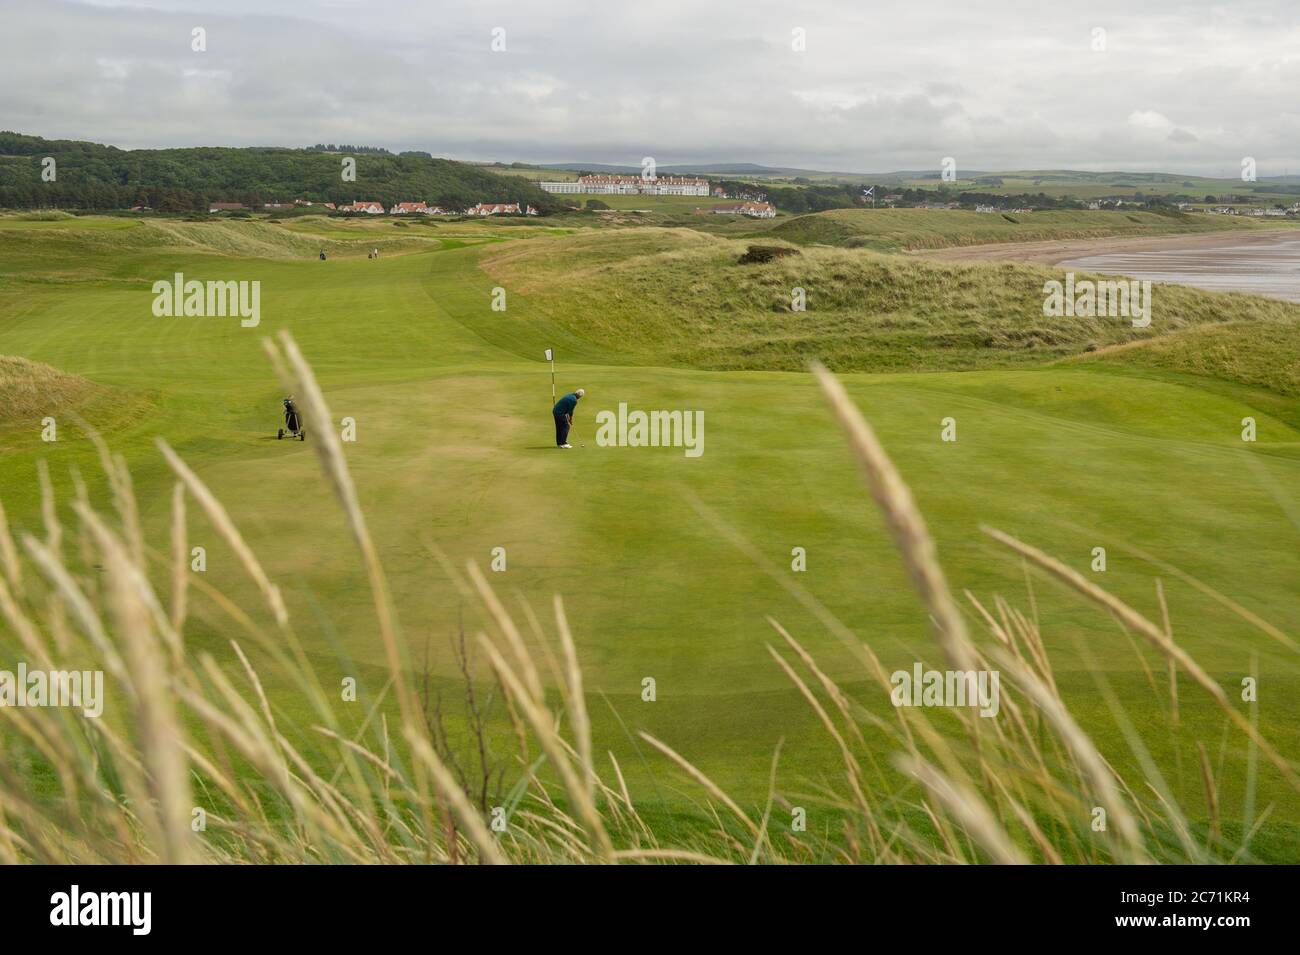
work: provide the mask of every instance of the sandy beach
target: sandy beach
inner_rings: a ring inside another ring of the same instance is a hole
[[[1020,243],[1003,243],[916,252],[930,258],[951,261],[1013,261],[1072,266],[1088,272],[1126,275],[1154,281],[1189,285],[1213,291],[1241,291],[1300,303],[1300,229],[1274,229],[1248,232],[1219,232],[1132,238],[1108,238]]]

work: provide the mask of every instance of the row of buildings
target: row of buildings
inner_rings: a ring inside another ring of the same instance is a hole
[[[545,192],[557,194],[614,195],[687,196],[710,196],[710,183],[706,179],[687,177],[668,177],[625,175],[583,175],[572,181],[540,182],[536,184]]]
[[[1269,208],[1258,207],[1244,208],[1223,205],[1206,208],[1203,211],[1209,214],[1258,217],[1285,217],[1300,215],[1300,202],[1286,208],[1277,206]],[[1180,204],[1179,208],[1183,208],[1184,204]]]
[[[484,216],[503,214],[508,215],[540,215],[539,210],[530,205],[523,206],[519,203],[479,203],[465,210],[429,205],[423,202],[399,202],[386,210],[382,203],[374,201],[354,201],[349,204],[322,203],[323,208],[334,211],[379,215],[383,214],[398,215],[421,214],[425,215]],[[240,203],[214,202],[209,205],[209,213],[237,211],[251,211],[251,207]],[[312,206],[313,202],[295,199],[294,203],[275,202],[261,204],[264,210],[288,209],[297,206]]]
[[[409,202],[399,202],[386,210],[380,202],[354,202],[350,204],[337,206],[326,202],[326,207],[338,211],[371,214],[412,215],[459,215],[484,216],[501,214],[510,215],[538,215],[539,211],[531,205],[523,206],[519,203],[479,203],[472,207],[462,210],[427,204],[421,201]]]
[[[549,193],[572,195],[671,196],[698,197],[725,197],[727,193],[720,187],[712,188],[709,180],[695,177],[616,175],[580,175],[576,180],[566,181],[537,182],[538,187]],[[745,197],[747,201],[704,209],[698,207],[693,211],[697,214],[710,213],[732,215],[743,215],[755,218],[773,218],[776,214],[775,207],[767,202]]]

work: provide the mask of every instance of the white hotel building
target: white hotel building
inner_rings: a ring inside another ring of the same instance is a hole
[[[632,175],[589,175],[580,177],[575,181],[539,182],[539,186],[543,191],[558,194],[613,195],[647,195],[710,196],[709,180],[683,177],[643,177]]]

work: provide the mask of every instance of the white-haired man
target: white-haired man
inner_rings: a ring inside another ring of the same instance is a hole
[[[559,448],[568,449],[572,447],[567,440],[577,403],[585,394],[585,390],[580,388],[573,392],[565,395],[557,401],[553,407],[553,415],[555,420],[556,436],[556,443]]]

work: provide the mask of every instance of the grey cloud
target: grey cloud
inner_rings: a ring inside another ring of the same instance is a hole
[[[1252,154],[1264,176],[1299,166],[1300,120],[1293,91],[1300,85],[1300,13],[1292,0],[1236,0],[1230,8],[1204,0],[1101,1],[1059,6],[1019,0],[860,3],[770,0],[666,1],[646,5],[524,0],[376,0],[307,4],[285,0],[142,0],[138,3],[3,0],[0,39],[0,126],[43,135],[92,139],[122,146],[308,144],[324,139],[428,150],[455,158],[633,162],[652,154],[661,163],[730,160],[862,171],[936,167],[942,156],[954,156],[960,168],[1116,168],[1218,173]],[[494,26],[506,29],[507,52],[494,54],[488,46]],[[207,29],[208,52],[190,51],[190,29]],[[1093,27],[1106,29],[1106,51],[1091,50]],[[807,52],[790,49],[794,28],[806,30]]]

